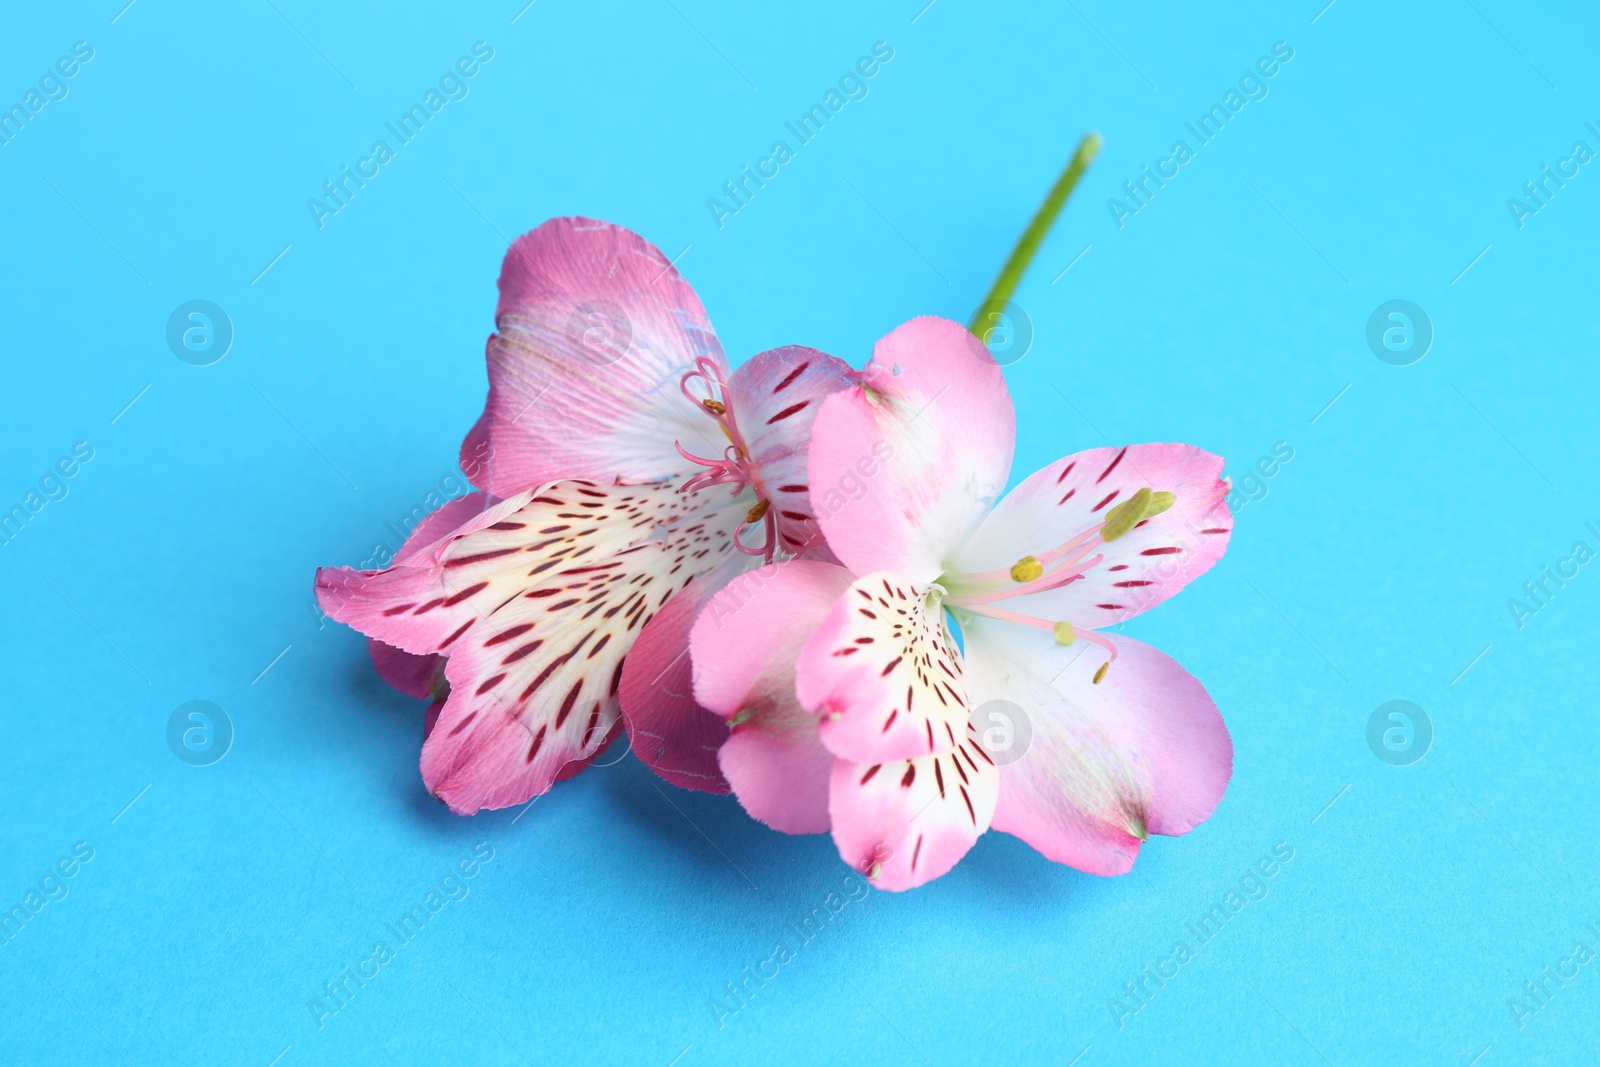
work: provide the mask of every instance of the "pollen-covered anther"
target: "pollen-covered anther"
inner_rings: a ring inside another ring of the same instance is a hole
[[[1114,541],[1129,532],[1144,516],[1151,503],[1153,495],[1151,488],[1145,487],[1140,489],[1128,499],[1110,509],[1107,513],[1101,532],[1102,540],[1106,542]]]
[[[1044,566],[1037,557],[1030,555],[1018,560],[1010,569],[1010,578],[1017,583],[1026,583],[1036,580],[1044,574]]]
[[[1127,533],[1142,522],[1171,508],[1176,501],[1176,494],[1166,491],[1154,491],[1146,487],[1138,490],[1132,497],[1108,511],[1101,533],[1102,539],[1107,542],[1114,541]]]
[[[720,416],[726,413],[726,408],[724,404],[714,399],[702,399],[701,404],[707,411],[715,415]]]
[[[1060,646],[1070,646],[1076,639],[1076,634],[1071,623],[1067,621],[1061,621],[1054,624],[1053,631],[1055,643]]]
[[[1097,670],[1092,679],[1093,684],[1097,685],[1101,683],[1107,675],[1110,665],[1110,660],[1105,661]]]
[[[763,499],[749,509],[746,518],[746,522],[753,523],[760,521],[766,514],[770,506],[770,499]]]

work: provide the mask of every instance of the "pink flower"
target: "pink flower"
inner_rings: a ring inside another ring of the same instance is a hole
[[[1050,859],[1098,874],[1126,873],[1150,833],[1180,835],[1210,817],[1231,775],[1232,742],[1202,684],[1162,653],[1130,638],[1099,633],[1174,594],[1223,555],[1231,528],[1219,457],[1185,445],[1161,444],[1087,450],[1038,470],[1003,497],[1013,452],[1014,411],[1000,370],[982,344],[957,323],[922,317],[880,340],[858,385],[827,398],[814,423],[808,480],[822,528],[842,567],[819,561],[782,562],[743,575],[711,599],[693,630],[694,684],[699,701],[733,726],[719,759],[732,788],[753,816],[785,832],[831,831],[843,858],[885,889],[914,888],[948,871],[990,825],[1025,840]]]
[[[327,614],[406,654],[443,657],[450,692],[422,749],[421,768],[427,787],[459,814],[523,803],[596,756],[626,721],[635,752],[664,778],[687,788],[727,791],[715,757],[727,726],[694,703],[687,634],[702,605],[726,580],[764,561],[807,553],[829,557],[809,506],[805,449],[820,400],[857,377],[843,362],[806,347],[765,351],[731,372],[699,299],[657,248],[624,228],[586,218],[550,220],[512,245],[502,267],[496,329],[487,344],[490,390],[485,410],[462,446],[463,467],[488,498],[452,530],[380,572],[324,568],[317,577],[318,598]]]

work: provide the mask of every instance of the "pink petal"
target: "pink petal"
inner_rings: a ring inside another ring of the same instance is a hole
[[[589,759],[603,746],[618,717],[616,696],[623,660],[639,630],[680,585],[731,553],[731,531],[748,502],[717,494],[682,495],[672,484],[633,487],[564,481],[508,499],[402,565],[371,574],[321,571],[318,584],[325,611],[373,636],[412,652],[446,653],[450,695],[422,751],[422,772],[430,789],[460,814],[516,804],[545,791],[569,763]]]
[[[688,467],[673,445],[716,429],[708,415],[681,395],[680,378],[704,357],[728,374],[722,350],[697,295],[656,247],[627,229],[591,218],[554,218],[514,242],[502,265],[496,327],[487,347],[490,391],[484,414],[463,443],[461,465],[479,487],[504,497],[562,477],[645,482],[687,472]]]
[[[781,550],[796,554],[823,543],[822,531],[816,523],[807,490],[808,450],[814,419],[825,397],[855,384],[860,375],[842,361],[813,349],[795,345],[762,352],[739,366],[728,386],[736,427],[760,480],[759,497],[770,500],[777,524]]]
[[[682,788],[722,794],[730,790],[718,763],[718,749],[729,736],[726,722],[696,702],[692,678],[693,666],[690,655],[690,632],[702,607],[726,581],[756,561],[736,553],[674,594],[642,630],[624,665],[619,696],[632,748],[639,759],[667,781]]]
[[[394,559],[396,563],[404,562],[410,557],[434,545],[440,540],[458,529],[491,506],[495,501],[487,494],[478,492],[451,499],[429,514],[413,527]]]
[[[424,742],[434,729],[445,702],[441,699],[433,701],[428,707],[425,713],[423,732]],[[444,660],[439,660],[441,668]]]
[[[368,639],[369,655],[379,675],[387,684],[401,692],[420,699],[431,699],[443,683],[443,658],[436,655],[415,655],[375,639]],[[413,528],[395,558],[398,563],[431,546],[485,509],[489,499],[485,493],[475,493],[450,500],[427,516]],[[428,712],[436,719],[440,704],[436,703]]]
[[[624,731],[622,722],[619,718],[612,726],[607,735],[591,753],[586,757],[568,762],[556,776],[555,780],[557,783],[568,780],[587,769],[606,753],[616,738],[623,735]],[[627,752],[623,753],[603,766],[609,766],[626,756]]]
[[[820,717],[821,740],[837,757],[857,762],[874,763],[946,752],[958,744],[969,721],[960,653],[936,604],[929,611],[928,588],[889,573],[875,573],[858,580],[835,603],[801,651],[796,668],[796,692],[803,706]]]
[[[994,818],[1000,781],[995,767],[975,740],[964,737],[956,749],[937,756],[867,765],[837,760],[830,782],[830,810],[834,839],[843,860],[866,875],[876,888],[897,891],[917,887],[947,872],[963,857]]]
[[[462,586],[447,583],[441,567],[444,555],[462,539],[504,520],[528,504],[531,492],[506,500],[473,515],[452,533],[418,551],[413,551],[384,570],[364,572],[347,567],[319,568],[316,577],[315,590],[319,605],[328,616],[378,640],[412,654],[429,656],[446,651],[477,616],[472,607],[456,597]]]
[[[1232,772],[1232,743],[1218,710],[1200,683],[1168,656],[1133,639],[1107,634],[1119,655],[1098,686],[1091,679],[1107,658],[1102,649],[1081,640],[1068,647],[1057,646],[1049,634],[987,619],[964,624],[969,690],[980,720],[989,701],[1008,701],[1008,715],[1019,716],[1028,734],[1020,757],[1001,764],[1001,793],[993,827],[1022,838],[1050,859],[1099,875],[1121,874],[1130,869],[1146,833],[1181,835],[1208,818],[1222,797]],[[1023,744],[1024,729],[1019,725],[1013,743]],[[1006,761],[1008,753],[996,750],[996,759]]]
[[[1223,458],[1185,444],[1149,444],[1119,448],[1091,449],[1057,461],[1038,471],[1010,492],[956,557],[958,569],[971,573],[1008,568],[1027,555],[1039,558],[1084,531],[1103,523],[1108,512],[1143,488],[1175,493],[1175,504],[1107,544],[1097,535],[1089,538],[1084,551],[1104,559],[1083,569],[1082,579],[1049,591],[1005,600],[1002,608],[1053,621],[1066,620],[1081,628],[1108,627],[1155,606],[1211,567],[1225,552],[1233,523],[1225,501],[1228,486],[1220,480]]]
[[[821,833],[829,829],[829,783],[835,758],[819,742],[816,719],[800,705],[794,694],[794,664],[804,642],[852,582],[845,569],[819,561],[797,560],[766,566],[739,576],[717,593],[700,613],[691,635],[695,693],[702,704],[727,720],[739,720],[718,753],[721,768],[746,811],[768,826],[786,833]]]
[[[385,683],[402,693],[420,699],[432,699],[443,678],[444,657],[434,655],[415,655],[373,638],[368,638],[369,656],[377,672]]]
[[[1001,494],[1009,474],[1015,427],[1014,410],[1000,369],[982,343],[956,322],[928,317],[911,320],[878,342],[860,385],[827,398],[815,420],[809,469],[812,502],[831,549],[856,574],[892,569],[917,582],[931,582]]]
[[[769,718],[763,726],[742,725],[727,737],[718,754],[719,764],[741,805],[750,816],[778,832],[793,834],[827,833],[830,827],[828,810],[829,778],[834,759],[817,741],[814,718],[798,716],[787,719]]]

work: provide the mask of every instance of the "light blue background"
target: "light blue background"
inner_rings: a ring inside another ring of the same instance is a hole
[[[10,908],[79,840],[96,855],[0,954],[5,1060],[89,1064],[612,1063],[1441,1063],[1596,1063],[1600,961],[1589,963],[1519,1028],[1507,1003],[1597,925],[1596,563],[1517,629],[1506,602],[1600,523],[1595,300],[1600,167],[1591,163],[1519,231],[1505,203],[1600,121],[1593,9],[1490,0],[1194,5],[816,1],[782,8],[692,0],[502,2],[341,10],[297,0],[95,2],[8,7],[0,37],[0,102],[10,104],[79,39],[96,55],[0,155],[1,503],[8,509],[78,440],[96,455],[0,554],[8,766],[0,791],[0,904]],[[1107,143],[1018,294],[1037,336],[1008,376],[1020,414],[1017,473],[1107,441],[1183,440],[1223,453],[1235,475],[1285,441],[1295,456],[1239,514],[1230,552],[1206,578],[1126,630],[1172,653],[1211,689],[1237,744],[1234,780],[1214,818],[1187,838],[1152,840],[1132,875],[1108,881],[1049,864],[1016,839],[989,834],[953,873],[920,891],[853,902],[720,1029],[707,1001],[761,959],[847,875],[829,840],[769,833],[729,800],[670,789],[630,757],[565,784],[527,810],[457,819],[425,794],[416,769],[423,708],[377,681],[359,636],[310,610],[313,568],[360,561],[446,475],[484,396],[483,352],[505,240],[556,214],[584,213],[631,226],[677,257],[735,359],[783,343],[809,343],[861,365],[875,339],[913,314],[968,316],[1082,131]],[[469,88],[319,232],[304,204],[479,39],[496,51]],[[881,39],[896,51],[869,89],[719,231],[705,203]],[[1296,55],[1213,143],[1119,231],[1105,204],[1279,40]],[[496,859],[320,1030],[306,1004],[482,841]],[[1279,841],[1295,859],[1120,1030],[1107,1005]],[[1426,359],[1402,369],[1378,361],[1363,340],[1368,314],[1395,297],[1421,304],[1437,331]],[[1395,697],[1418,702],[1434,723],[1433,750],[1409,768],[1380,763],[1364,740],[1372,709]],[[166,349],[167,315],[194,297],[223,305],[237,332],[226,359],[197,369]],[[164,742],[168,714],[191,698],[224,706],[238,736],[214,767],[184,766]]]

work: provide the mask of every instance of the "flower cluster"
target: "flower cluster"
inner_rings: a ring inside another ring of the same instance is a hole
[[[1181,835],[1211,815],[1231,776],[1232,740],[1202,684],[1158,650],[1106,629],[1165,600],[1223,555],[1231,528],[1220,457],[1177,443],[1091,449],[1051,463],[1008,491],[1016,415],[1000,368],[977,337],[948,319],[916,318],[879,340],[864,370],[804,346],[770,349],[731,369],[698,297],[656,247],[621,227],[585,218],[559,218],[518,239],[503,263],[485,410],[462,446],[477,493],[450,502],[419,524],[387,570],[321,569],[316,592],[326,613],[368,635],[377,669],[395,687],[431,701],[420,765],[428,789],[458,814],[522,803],[583,769],[624,729],[638,758],[680,787],[735,795],[751,816],[784,833],[831,833],[843,859],[884,889],[909,889],[946,873],[989,827],[1019,836],[1050,859],[1098,874],[1126,873],[1149,834]],[[985,730],[981,713],[999,715],[1007,730]]]

